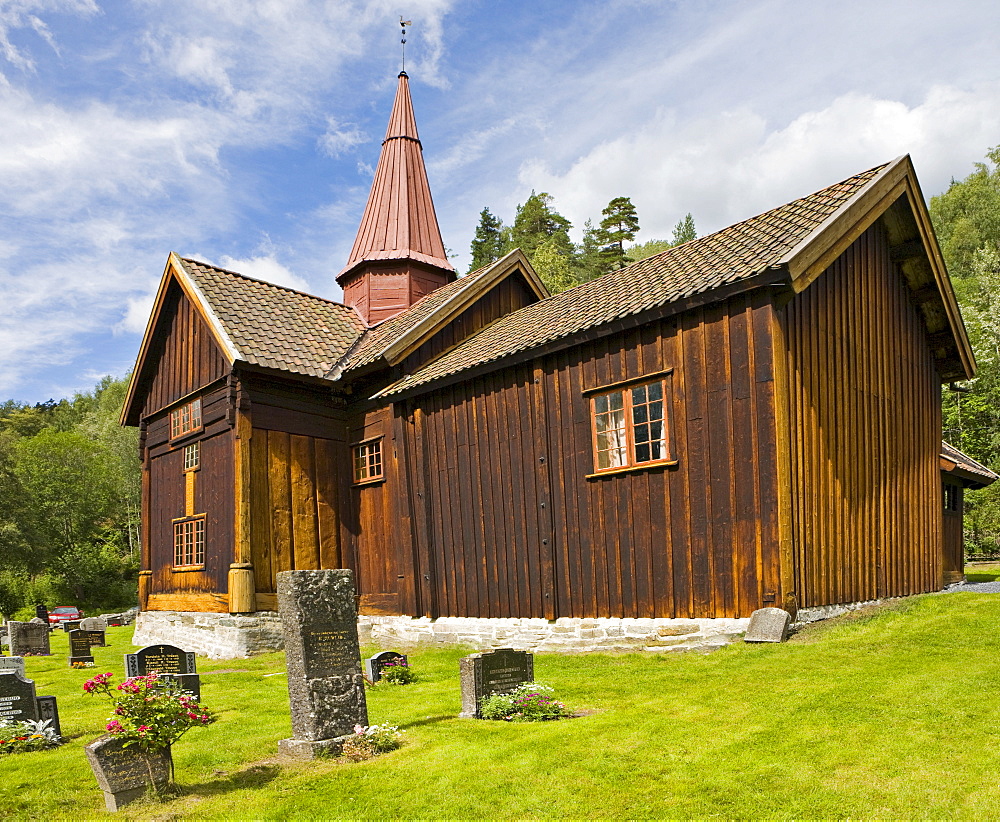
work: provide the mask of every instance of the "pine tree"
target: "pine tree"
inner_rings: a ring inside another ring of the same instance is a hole
[[[491,213],[487,206],[481,212],[480,221],[470,248],[472,258],[469,272],[474,271],[499,259],[504,254],[504,226],[502,220]]]
[[[538,248],[549,239],[553,239],[553,248],[567,257],[571,261],[574,255],[574,247],[568,233],[571,223],[551,207],[552,196],[544,192],[536,194],[533,190],[525,203],[518,206],[509,241],[511,247],[519,247],[531,259]]]
[[[689,212],[683,219],[678,221],[673,230],[672,245],[675,246],[698,238],[692,214]]]
[[[639,229],[639,223],[636,210],[629,197],[617,197],[612,199],[602,212],[599,240],[602,246],[601,253],[609,269],[621,268],[631,261],[625,253],[625,242],[633,240]]]

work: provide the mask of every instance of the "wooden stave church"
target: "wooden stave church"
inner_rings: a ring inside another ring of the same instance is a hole
[[[350,260],[339,276],[346,304],[338,304],[170,254],[131,382],[121,421],[140,428],[143,487],[143,547],[139,605],[145,611],[236,613],[275,610],[274,575],[289,568],[353,568],[362,613],[470,617],[742,617],[763,606],[799,608],[935,591],[961,573],[945,552],[942,507],[940,386],[973,376],[975,363],[912,165],[905,156],[814,194],[551,297],[519,250],[461,279],[444,255],[405,76],[402,72],[375,179]],[[657,384],[664,397],[658,458],[636,464],[634,424],[626,423],[617,465],[599,464],[595,403]]]

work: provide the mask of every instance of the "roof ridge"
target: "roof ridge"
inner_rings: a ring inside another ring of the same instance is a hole
[[[238,277],[247,280],[317,300],[346,309],[356,315],[355,309],[343,303],[287,286],[282,285],[256,277],[252,277],[248,275],[210,263],[199,260],[178,255],[182,261],[211,268],[217,271]]]

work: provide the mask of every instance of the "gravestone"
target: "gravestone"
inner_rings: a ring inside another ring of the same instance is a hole
[[[0,673],[13,670],[19,672],[23,678],[26,676],[26,672],[25,663],[23,657],[17,656],[2,656],[0,659]]]
[[[182,689],[191,693],[196,700],[200,700],[200,678],[196,671],[196,657],[194,652],[188,652],[172,645],[160,644],[146,647],[135,653],[124,655],[126,677],[144,676],[154,671],[158,673],[160,679],[171,679]]]
[[[42,720],[50,720],[50,726],[61,736],[57,705],[55,696],[36,696],[34,681],[24,678],[22,660],[22,668],[0,668],[0,719],[20,722]]]
[[[381,678],[381,670],[390,662],[400,661],[405,664],[408,662],[407,656],[394,651],[385,651],[371,657],[365,661],[365,667],[366,675],[370,682],[377,683]]]
[[[69,664],[71,667],[76,663],[94,663],[94,658],[91,652],[90,631],[74,630],[68,633],[70,651]]]
[[[49,613],[47,607],[43,604],[36,604],[36,618],[41,619],[44,623],[48,624],[49,620]]]
[[[8,670],[0,673],[0,719],[18,722],[38,719],[38,708],[36,700],[35,685],[33,681],[25,678],[18,670]]]
[[[345,738],[352,734],[356,725],[368,726],[368,718],[358,639],[356,602],[352,571],[348,570],[318,570],[314,571],[285,571],[277,574],[277,596],[284,636],[293,738],[279,741],[279,751],[291,756],[308,759],[340,751]]]
[[[112,737],[103,737],[86,746],[85,751],[99,785],[104,793],[107,810],[113,812],[143,797],[151,789],[158,793],[169,784],[171,773],[171,760],[169,748],[148,752],[144,751],[137,745],[124,746],[124,740]]]
[[[787,639],[791,618],[788,612],[779,608],[763,608],[754,611],[751,615],[750,622],[743,641],[747,643],[780,643]]]
[[[66,634],[74,630],[79,630],[82,620],[66,620],[61,623],[61,627]]]
[[[460,660],[460,674],[462,705],[460,717],[481,718],[480,708],[481,702],[488,695],[510,693],[520,685],[533,682],[534,678],[533,663],[533,655],[529,652],[505,648],[490,652],[473,654]]]
[[[107,621],[99,617],[88,617],[80,621],[80,629],[89,631],[104,632],[108,629],[108,625]]]
[[[37,616],[28,621],[30,622],[28,623],[33,624],[48,625],[47,619],[44,619],[38,616]]]
[[[36,655],[51,655],[48,625],[21,622],[10,621],[7,623],[10,640],[11,654],[15,656]]]

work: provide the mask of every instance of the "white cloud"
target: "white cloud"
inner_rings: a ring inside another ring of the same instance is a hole
[[[301,291],[309,292],[309,285],[307,281],[298,276],[277,260],[273,253],[242,259],[237,259],[227,256],[221,257],[219,265],[223,268],[254,278]]]
[[[318,144],[327,156],[336,158],[358,145],[370,142],[368,135],[353,124],[340,124],[335,118],[329,117],[327,121],[327,128],[324,134],[318,139]]]
[[[11,33],[23,29],[29,29],[35,32],[54,52],[59,53],[59,48],[47,24],[38,16],[44,13],[71,14],[86,16],[96,14],[99,10],[93,0],[4,0],[0,5],[0,56],[16,68],[29,72],[35,70],[35,60],[31,53],[23,48],[18,48],[11,40]]]

